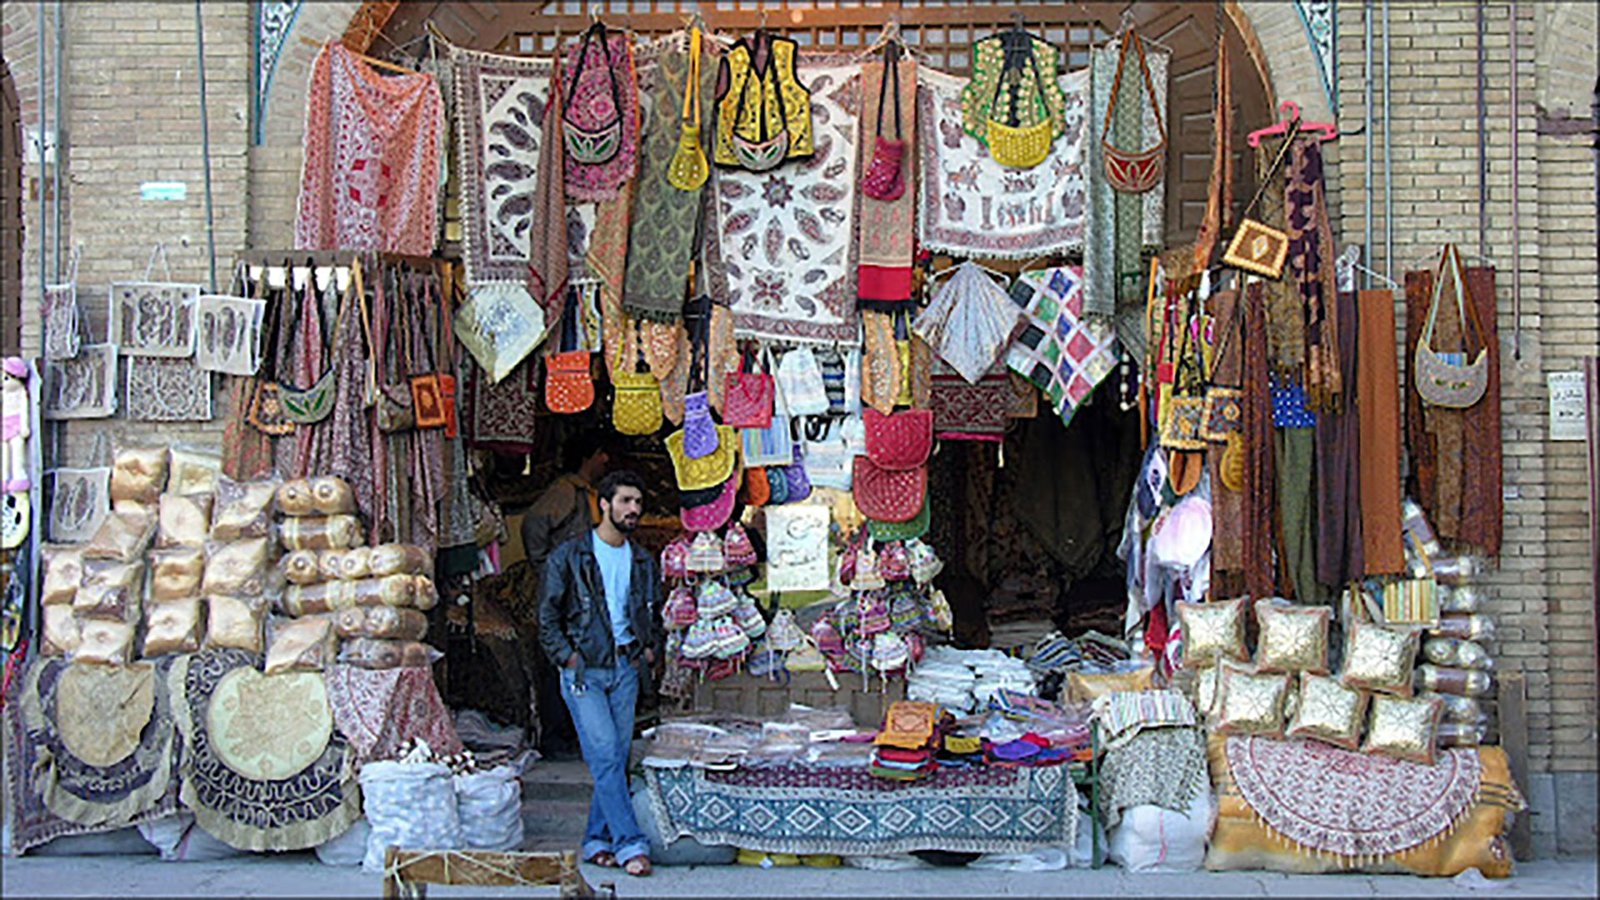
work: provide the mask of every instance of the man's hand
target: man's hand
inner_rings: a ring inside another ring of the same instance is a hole
[[[565,668],[572,669],[576,669],[580,661],[580,654],[577,652],[573,652],[568,658],[564,664]]]

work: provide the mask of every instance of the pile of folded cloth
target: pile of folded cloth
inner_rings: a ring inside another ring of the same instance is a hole
[[[977,651],[968,651],[968,663],[973,668],[976,679],[973,689],[973,695],[980,708],[985,708],[1000,691],[1011,691],[1034,695],[1036,688],[1035,678],[1023,661],[995,650]]]
[[[1058,631],[1052,631],[1037,642],[1026,662],[1027,667],[1039,678],[1051,673],[1083,672],[1092,673],[1115,671],[1119,665],[1131,657],[1127,642],[1092,630],[1070,640]]]
[[[874,741],[875,747],[867,770],[874,776],[890,780],[908,782],[921,780],[935,773],[940,768],[934,752],[942,745],[943,733],[953,722],[953,718],[936,704],[916,701],[899,701],[892,704],[886,714],[884,726]]]
[[[966,714],[974,711],[975,703],[973,693],[977,677],[972,668],[962,660],[964,652],[945,646],[937,646],[929,649],[922,664],[913,669],[908,678],[907,699],[936,703],[957,713]]]

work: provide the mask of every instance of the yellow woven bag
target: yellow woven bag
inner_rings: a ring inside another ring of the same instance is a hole
[[[675,471],[678,488],[683,491],[702,490],[722,484],[731,476],[736,461],[738,441],[733,427],[725,425],[717,425],[718,445],[715,451],[703,458],[690,458],[684,450],[685,432],[681,429],[673,432],[666,438],[666,446]]]

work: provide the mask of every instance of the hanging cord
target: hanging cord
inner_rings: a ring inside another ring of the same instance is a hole
[[[202,152],[204,163],[204,180],[207,240],[209,265],[209,286],[212,293],[217,291],[217,263],[214,218],[211,155],[210,149],[204,38],[203,33],[202,0],[195,0],[196,53],[202,138]]]

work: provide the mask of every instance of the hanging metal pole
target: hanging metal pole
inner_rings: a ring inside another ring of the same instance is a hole
[[[1374,265],[1372,256],[1373,240],[1374,145],[1373,128],[1373,55],[1372,0],[1366,0],[1363,5],[1364,53],[1364,122],[1363,126],[1365,150],[1364,161],[1364,242],[1362,262],[1369,267]],[[1364,287],[1370,289],[1372,285],[1371,275],[1363,273]]]
[[[1478,241],[1478,255],[1481,261],[1487,259],[1487,234],[1489,223],[1488,203],[1489,195],[1488,186],[1486,68],[1486,16],[1484,4],[1479,3],[1476,8],[1477,46],[1476,74],[1477,78],[1478,175],[1479,228]]]
[[[1510,60],[1511,77],[1510,96],[1512,125],[1511,136],[1511,214],[1513,330],[1513,359],[1520,361],[1521,313],[1520,274],[1520,151],[1520,118],[1518,52],[1519,31],[1517,1],[1511,0],[1509,8]]]
[[[1390,31],[1389,0],[1383,0],[1382,9],[1383,24],[1382,61],[1383,67],[1382,100],[1383,136],[1384,238],[1384,275],[1394,283],[1393,250],[1393,217],[1390,94]]]
[[[202,0],[195,0],[195,14],[197,61],[204,168],[204,183],[210,291],[215,294],[217,287],[216,249],[214,226],[213,195],[211,172],[211,153],[209,139],[206,74],[203,31]]]
[[[46,238],[49,227],[47,217],[47,187],[45,167],[48,125],[48,118],[46,112],[45,54],[44,50],[45,24],[45,0],[38,0],[36,8],[36,26],[39,50],[37,65],[38,92],[37,96],[39,127],[36,143],[38,155],[39,173],[37,186],[39,209],[39,283],[41,310],[43,307],[45,286],[48,282]]]
[[[53,187],[52,194],[53,222],[52,226],[53,248],[52,270],[55,282],[59,283],[62,279],[62,141],[60,135],[63,120],[61,87],[64,46],[63,0],[56,0],[54,17],[55,45],[53,64],[53,100],[54,108],[53,119],[57,133],[56,144],[56,160],[52,173]]]

